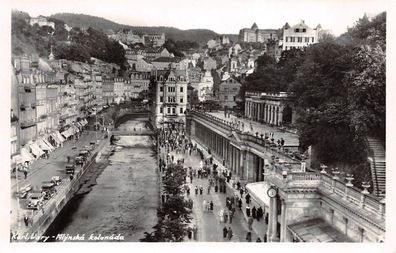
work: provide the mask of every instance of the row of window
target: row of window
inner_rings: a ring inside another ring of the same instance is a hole
[[[168,90],[168,92],[176,92],[176,87],[170,87],[169,85]],[[162,86],[160,86],[160,92],[163,92],[164,91],[164,87]],[[184,92],[184,91],[183,87],[180,87],[180,92]]]
[[[295,31],[294,32],[298,33],[299,32],[306,32],[306,28],[301,28],[303,29],[297,28],[293,30]]]
[[[167,107],[166,110],[168,114],[176,114],[176,108],[174,107]],[[180,114],[184,113],[184,111],[182,107],[180,108],[179,109],[179,113],[182,113]],[[164,111],[163,109],[165,108],[160,107],[160,113],[161,115]]]
[[[174,96],[168,96],[167,98],[167,102],[170,103],[176,103],[176,97]],[[183,97],[180,97],[179,100],[180,103],[183,103],[184,101]],[[164,101],[164,100],[163,96],[160,96],[160,102],[163,103]]]
[[[313,44],[315,41],[314,37],[299,37],[287,36],[285,40],[287,42],[297,42],[301,43],[304,42],[309,43],[311,41]]]

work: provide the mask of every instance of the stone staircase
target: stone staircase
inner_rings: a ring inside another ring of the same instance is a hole
[[[384,141],[372,137],[368,137],[367,140],[369,149],[369,153],[368,158],[371,168],[371,174],[372,174],[374,194],[377,196],[385,196],[386,184],[386,158],[384,145]]]

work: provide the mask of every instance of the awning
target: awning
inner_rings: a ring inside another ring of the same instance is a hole
[[[299,240],[305,242],[352,242],[352,240],[329,224],[323,219],[318,217],[319,218],[315,218],[303,221],[298,222],[287,226],[292,235]]]
[[[58,137],[55,133],[53,133],[49,135],[52,137],[52,138],[58,145],[61,144],[61,143]]]
[[[74,134],[74,131],[73,133],[72,128],[68,128],[68,129],[64,131],[61,133],[65,138],[69,138],[70,136]]]
[[[246,188],[254,201],[258,203],[256,204],[262,205],[268,208],[270,203],[270,199],[267,193],[269,186],[267,182],[259,182],[255,183],[250,183],[246,185]]]
[[[88,122],[85,118],[81,121],[84,123],[84,126],[89,123]]]
[[[32,142],[34,143],[30,144],[30,147],[32,152],[37,158],[42,156],[44,153],[44,151],[40,149],[40,147],[36,144],[38,143]]]
[[[73,130],[74,128],[74,133],[75,133],[79,132],[79,128],[75,125],[72,125]]]
[[[39,145],[40,149],[44,150],[45,151],[50,151],[54,150],[52,146],[51,147],[47,144],[45,143],[43,139],[39,139],[35,142]]]
[[[35,159],[28,150],[24,147],[22,148],[21,149],[21,154],[23,162],[29,162],[35,160]]]
[[[56,136],[57,138],[60,142],[64,142],[66,139],[61,135],[59,131],[56,131],[54,134],[55,138]]]
[[[22,155],[18,154],[16,155],[15,155],[11,157],[11,161],[13,166],[12,167],[16,166],[23,163],[24,162],[23,159]]]
[[[55,150],[55,146],[54,148],[50,142],[49,142],[47,138],[43,138],[42,141],[52,150],[50,151]]]

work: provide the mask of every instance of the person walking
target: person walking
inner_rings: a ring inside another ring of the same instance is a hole
[[[200,194],[201,196],[203,192],[203,188],[201,184],[199,190]]]
[[[247,204],[248,204],[249,206],[250,202],[251,197],[249,193],[247,193],[245,197],[246,203]]]
[[[240,182],[238,181],[236,185],[237,186],[237,190],[240,190],[240,186],[241,186]]]
[[[238,206],[241,211],[242,209],[242,201],[240,198],[238,201]]]
[[[229,214],[229,223],[232,224],[233,214],[233,213],[230,209]]]
[[[257,210],[257,221],[261,221],[259,220],[261,219],[263,214],[263,210],[261,206],[259,206],[259,208]]]
[[[210,201],[210,205],[209,203],[210,207],[210,211],[213,212],[213,208],[214,206],[213,201]]]
[[[27,215],[25,215],[24,218],[24,222],[26,227],[28,227],[29,223],[29,219]]]
[[[252,208],[252,218],[255,219],[256,219],[257,215],[257,210],[255,206]]]
[[[246,235],[246,240],[247,242],[251,242],[252,240],[252,236],[250,231],[248,231]]]
[[[228,233],[227,233],[229,241],[230,239],[231,241],[233,234],[233,232],[230,226],[228,229]]]
[[[198,230],[197,225],[194,225],[193,230],[193,236],[194,240],[197,240],[198,234]]]
[[[248,226],[249,230],[252,230],[253,220],[253,218],[251,217],[249,217],[248,222]]]
[[[250,217],[250,213],[251,215],[250,211],[250,207],[248,204],[246,207],[246,213],[247,217]]]
[[[228,212],[226,211],[223,212],[224,219],[224,223],[227,223],[228,221]]]
[[[218,185],[216,183],[215,188],[215,193],[219,192],[218,191]]]
[[[227,236],[228,230],[226,226],[224,226],[223,231],[223,238],[226,238]]]
[[[195,186],[195,194],[198,195],[198,186]]]

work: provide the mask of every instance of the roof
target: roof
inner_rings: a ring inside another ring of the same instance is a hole
[[[352,242],[352,240],[348,237],[333,227],[320,217],[311,219],[297,222],[288,226],[288,228],[292,233],[294,235],[304,242]]]
[[[157,58],[151,61],[154,62],[180,62],[181,60],[180,58],[174,57],[161,57]]]

